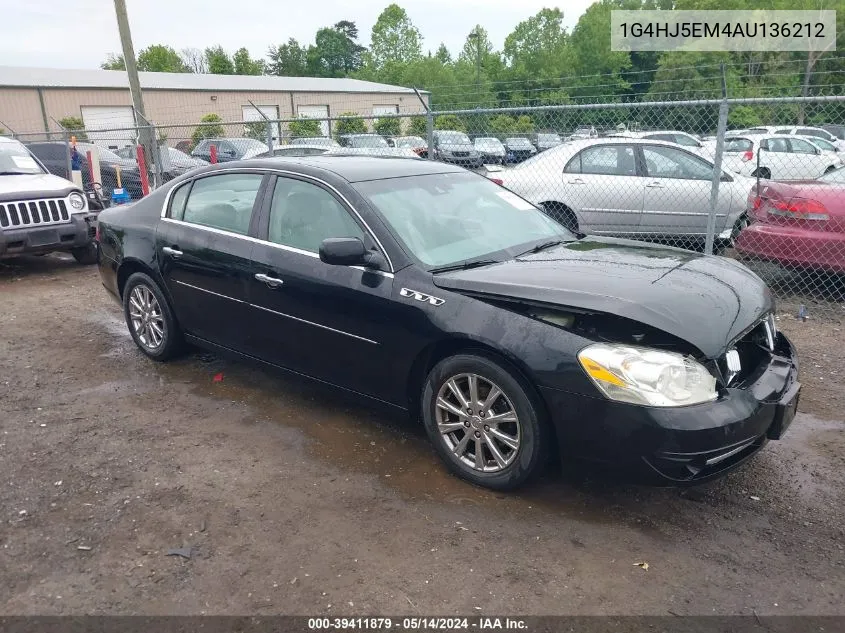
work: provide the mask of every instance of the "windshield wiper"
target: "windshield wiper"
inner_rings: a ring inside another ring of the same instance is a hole
[[[468,270],[474,268],[500,263],[498,260],[488,259],[484,260],[475,260],[434,268],[429,271],[433,274],[459,270]]]
[[[537,253],[543,250],[557,246],[563,243],[563,240],[551,240],[540,244],[535,246],[527,251],[521,253],[516,257],[520,257],[524,255]]]

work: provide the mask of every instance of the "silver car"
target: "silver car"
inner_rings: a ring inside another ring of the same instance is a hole
[[[629,138],[606,138],[573,141],[548,150],[509,170],[499,171],[492,175],[502,185],[538,206],[573,230],[588,233],[621,236],[682,236],[685,245],[706,235],[714,165],[711,161],[676,144],[660,141]],[[741,175],[722,172],[716,211],[716,229],[719,239],[730,240],[742,225],[741,221],[754,180]]]

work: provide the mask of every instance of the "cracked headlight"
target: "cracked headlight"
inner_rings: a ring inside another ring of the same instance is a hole
[[[587,347],[578,354],[580,364],[602,393],[611,400],[655,407],[666,407],[683,406],[712,401],[717,399],[716,380],[706,368],[691,358],[675,353],[655,349],[618,344],[600,343]]]

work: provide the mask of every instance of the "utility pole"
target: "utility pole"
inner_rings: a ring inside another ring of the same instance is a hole
[[[137,68],[137,64],[132,41],[125,0],[114,0],[116,14],[124,61],[126,69],[134,108],[146,122],[146,116]],[[154,175],[154,180],[157,184],[157,173],[154,160],[156,154],[154,150],[156,141],[150,127],[146,125],[140,128],[139,140],[144,148],[144,153],[150,169]]]

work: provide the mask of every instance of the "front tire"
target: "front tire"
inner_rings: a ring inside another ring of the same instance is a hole
[[[437,453],[454,474],[477,485],[497,490],[510,490],[522,485],[541,470],[546,461],[550,436],[538,405],[518,378],[509,370],[489,358],[473,354],[461,354],[441,360],[429,373],[424,386],[422,399],[423,419],[427,433]]]
[[[181,331],[166,298],[154,280],[147,274],[138,272],[131,275],[125,285],[123,297],[124,316],[131,335],[136,344],[145,355],[156,361],[165,361],[177,355],[183,349],[183,340]]]
[[[90,265],[98,263],[98,247],[96,243],[92,241],[85,246],[72,249],[70,251],[75,260],[80,264],[85,265]]]

